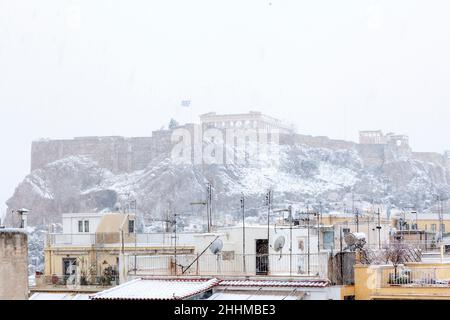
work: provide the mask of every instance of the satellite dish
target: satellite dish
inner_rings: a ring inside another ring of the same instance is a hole
[[[360,246],[364,246],[366,243],[366,234],[364,233],[349,233],[345,235],[344,239],[348,247],[351,247],[356,245]]]
[[[352,233],[347,233],[344,238],[345,242],[349,247],[355,245],[355,244],[357,240],[354,234]]]
[[[363,233],[359,232],[361,233],[354,233],[355,238],[356,236],[357,241],[365,241],[366,239],[366,235],[367,234]]]
[[[280,252],[283,248],[285,244],[286,241],[284,236],[279,236],[275,241],[273,247],[275,251],[276,252]]]
[[[223,247],[223,241],[219,239],[217,239],[212,243],[210,247],[210,251],[215,255],[216,255],[222,251]]]

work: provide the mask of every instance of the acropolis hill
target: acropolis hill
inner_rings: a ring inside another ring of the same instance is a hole
[[[62,212],[95,212],[113,208],[130,195],[137,201],[140,213],[147,217],[162,216],[167,210],[168,202],[176,210],[202,215],[202,208],[193,209],[189,204],[205,197],[205,187],[209,181],[214,185],[214,211],[219,215],[236,214],[234,207],[240,205],[236,202],[242,193],[246,193],[248,206],[255,209],[249,213],[256,215],[262,204],[262,198],[269,188],[274,190],[275,200],[280,206],[286,203],[322,203],[324,210],[346,210],[354,198],[363,203],[377,203],[385,209],[415,206],[421,210],[432,210],[436,203],[436,194],[450,191],[450,162],[448,154],[412,152],[407,136],[377,131],[361,131],[359,143],[300,134],[289,124],[258,112],[224,115],[209,113],[201,116],[199,124],[186,124],[152,132],[150,137],[84,137],[67,140],[43,140],[32,142],[31,172],[16,189],[14,194],[7,204],[10,209],[20,207],[31,208],[30,224],[43,225],[60,220]],[[209,128],[223,129],[250,128],[264,130],[277,129],[280,133],[280,161],[276,167],[237,165],[176,165],[171,157],[173,145],[171,139],[173,131],[181,128],[191,132],[201,127],[204,131]]]
[[[32,142],[31,159],[31,171],[41,168],[52,162],[71,156],[88,156],[102,167],[106,168],[115,173],[126,173],[145,169],[151,161],[163,155],[169,155],[173,146],[171,142],[172,129],[153,131],[150,137],[132,137],[128,138],[119,136],[97,137],[78,137],[68,140],[41,140]],[[260,129],[270,127],[279,129],[281,133],[280,144],[301,144],[313,147],[327,148],[335,150],[356,148],[363,156],[367,166],[380,165],[396,155],[402,155],[411,158],[445,165],[449,160],[448,154],[412,152],[409,146],[408,136],[391,134],[384,135],[381,131],[361,131],[359,144],[352,142],[340,140],[333,140],[323,136],[316,137],[295,133],[293,126],[258,112],[250,112],[245,114],[218,115],[214,113],[202,114],[200,124],[203,129],[210,127],[227,128],[243,128],[247,127]],[[191,131],[199,124],[187,124],[180,126]]]

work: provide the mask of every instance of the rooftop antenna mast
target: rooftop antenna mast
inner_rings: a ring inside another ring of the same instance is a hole
[[[243,232],[243,238],[242,242],[243,248],[243,270],[245,275],[246,273],[246,243],[245,224],[245,197],[243,193],[242,192],[241,201],[240,199],[241,205],[242,214]]]
[[[381,223],[381,215],[380,208],[378,208],[377,213],[378,223],[376,228],[378,231],[378,244],[380,251],[381,249],[381,228],[382,230]]]
[[[208,225],[208,232],[212,232],[211,231],[213,225],[212,212],[212,194],[213,188],[211,183],[209,182],[208,181],[207,188],[207,198],[208,216],[209,220]]]
[[[307,271],[309,276],[311,273],[310,254],[311,256],[310,247],[310,236],[311,220],[310,216],[313,215],[311,216],[317,217],[318,220],[320,220],[320,213],[316,212],[311,212],[309,208],[309,204],[307,204],[307,208],[306,212],[300,212],[300,215],[306,215],[305,219],[304,217],[299,219],[306,223],[307,231]],[[320,251],[319,249],[318,256]],[[319,229],[318,232],[319,234]]]
[[[273,191],[270,189],[269,189],[265,197],[265,204],[267,207],[267,235],[268,247],[270,244],[270,216],[272,208],[273,196]]]
[[[439,194],[435,197],[437,197],[438,215],[439,221],[439,234],[438,236],[440,241],[442,241],[444,231],[443,228],[444,223],[443,212],[443,199],[441,195]]]
[[[273,212],[288,212],[289,225],[290,235],[289,257],[290,266],[289,271],[290,269],[290,276],[292,276],[292,268],[293,248],[293,233],[292,235],[293,227],[293,210],[292,205],[289,205],[287,209],[276,210]],[[275,246],[275,251],[277,251]]]
[[[206,207],[207,215],[207,232],[211,234],[212,224],[212,184],[208,182],[207,187],[206,201],[198,201],[192,202],[189,204],[194,205],[202,205]]]

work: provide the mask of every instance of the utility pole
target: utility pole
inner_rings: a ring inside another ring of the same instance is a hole
[[[177,260],[177,214],[175,213],[173,214],[174,238],[174,251],[175,269],[175,276],[177,276],[177,269],[178,265]]]
[[[318,213],[317,226],[318,238],[317,236],[318,248],[318,255],[320,252],[320,245],[321,223],[322,210],[323,210],[322,206],[322,202],[319,202],[320,206],[320,212]]]
[[[307,213],[306,211],[307,217],[306,219],[307,223],[307,267],[308,275],[310,275],[310,216],[309,218],[310,213],[309,208],[309,204],[307,204]]]
[[[439,226],[439,237],[440,241],[442,241],[443,233],[444,232],[443,227],[443,200],[440,195],[437,195],[438,207]]]
[[[212,214],[212,184],[208,182],[207,187],[207,201],[208,219],[208,232],[211,232],[212,227],[213,223]]]
[[[293,222],[292,205],[289,205],[288,209],[289,213],[290,229],[290,266],[290,275],[292,278],[292,264],[293,246],[292,248],[293,241],[292,241],[293,236],[292,234]]]
[[[211,234],[212,220],[212,187],[211,183],[207,183],[207,188],[206,201],[200,201],[192,202],[189,204],[194,205],[202,205],[206,207],[207,217],[207,232]]]
[[[269,190],[266,195],[267,216],[267,232],[268,250],[270,247],[270,217],[272,202],[273,193],[272,190]]]
[[[377,228],[378,232],[378,244],[380,251],[381,249],[381,227],[382,229],[381,224],[381,219],[380,214],[381,216],[380,209],[379,207],[377,212],[378,218],[378,224],[376,228]]]
[[[245,225],[245,198],[243,193],[242,192],[241,201],[242,218],[243,228],[243,241],[242,239],[243,245],[243,269],[245,275],[246,273],[246,244]]]
[[[308,241],[307,248],[307,265],[308,277],[310,274],[310,223],[309,212],[309,208],[308,206],[307,215],[307,237]]]
[[[344,279],[343,264],[343,241],[342,226],[339,226],[340,232],[340,250],[339,254],[340,258],[340,265],[341,277],[342,283],[344,283]]]
[[[131,203],[134,215],[134,221],[133,230],[132,230],[134,234],[135,242],[135,276],[137,273],[137,229],[136,231],[137,223],[136,218],[137,204],[137,200],[133,200]]]
[[[355,201],[354,196],[354,192],[352,189],[352,213],[355,214]]]
[[[355,213],[356,215],[356,221],[357,231],[359,234],[359,211],[357,208]]]
[[[206,207],[207,213],[207,232],[210,233],[211,229],[210,231],[209,218],[209,210],[207,205],[207,201],[195,201],[197,202],[192,202],[190,203],[191,207],[193,205],[202,205]]]
[[[420,229],[419,228],[418,223],[418,210],[415,210],[415,216],[416,224],[415,222],[416,226],[416,230]]]

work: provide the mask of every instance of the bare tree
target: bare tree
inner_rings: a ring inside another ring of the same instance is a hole
[[[410,252],[411,248],[400,239],[396,239],[389,245],[384,247],[380,254],[380,258],[387,264],[391,263],[394,267],[394,276],[396,280],[398,276],[398,266],[407,262],[409,252]]]

